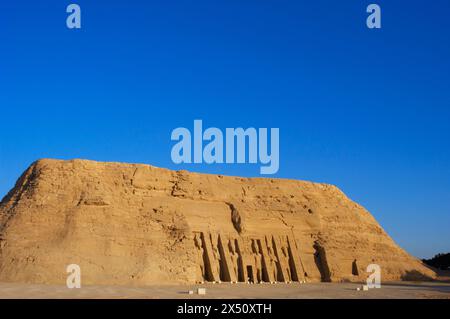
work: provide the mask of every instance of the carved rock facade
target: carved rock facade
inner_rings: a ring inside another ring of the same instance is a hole
[[[0,204],[0,281],[64,284],[66,279],[66,265],[80,264],[83,284],[142,285],[166,283],[192,283],[206,281],[242,282],[339,281],[362,281],[368,276],[365,272],[367,265],[374,263],[381,265],[382,280],[425,279],[434,278],[434,272],[396,245],[366,210],[346,197],[339,189],[330,185],[290,180],[230,177],[167,170],[146,165],[96,162],[81,160],[64,161],[52,160],[40,160],[35,163],[20,177],[15,186]]]

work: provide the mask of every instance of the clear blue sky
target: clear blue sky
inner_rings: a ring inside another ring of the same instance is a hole
[[[206,127],[280,127],[280,168],[277,177],[325,182],[337,185],[351,198],[365,206],[398,243],[416,256],[429,257],[436,253],[450,251],[450,6],[449,0],[419,1],[384,0],[296,1],[198,0],[192,1],[82,0],[48,0],[32,1],[0,1],[0,197],[7,193],[23,170],[38,158],[83,158],[104,161],[139,162],[167,168],[235,175],[254,176],[259,175],[259,165],[174,165],[170,157],[172,129],[181,126],[192,127],[194,119],[202,119]],[[365,25],[365,7],[374,1],[382,7],[382,30],[369,30]],[[82,30],[70,30],[65,27],[65,7],[74,1],[82,8]]]

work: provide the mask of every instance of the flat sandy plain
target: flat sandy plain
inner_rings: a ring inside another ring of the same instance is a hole
[[[83,286],[79,289],[69,289],[65,286],[0,283],[0,299],[11,298],[27,299],[31,298],[48,299],[77,299],[81,298],[92,299],[104,298],[121,299],[197,299],[201,298],[222,299],[256,299],[260,298],[291,299],[327,299],[332,298],[355,299],[376,299],[380,298],[399,299],[407,298],[420,299],[427,298],[450,299],[450,282],[400,282],[382,284],[382,288],[365,291],[356,291],[360,284],[350,283],[309,283],[301,284],[297,283],[287,284],[282,283],[273,285],[267,284],[230,284],[178,285],[167,285],[143,287],[99,286]],[[204,296],[196,295],[189,295],[189,290],[195,290],[199,287],[205,287],[208,293]]]

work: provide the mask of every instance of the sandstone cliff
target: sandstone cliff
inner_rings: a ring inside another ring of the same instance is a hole
[[[339,189],[330,185],[291,180],[229,177],[167,170],[146,165],[95,162],[82,160],[61,161],[57,160],[40,160],[31,165],[0,204],[0,281],[64,284],[67,276],[65,267],[70,264],[80,264],[83,284],[100,284],[143,285],[159,283],[214,281],[358,281],[367,278],[366,266],[374,262],[382,267],[382,281],[391,280],[433,278],[436,274],[398,247],[364,208],[348,199]]]

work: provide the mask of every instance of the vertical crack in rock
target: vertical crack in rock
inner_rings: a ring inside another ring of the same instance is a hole
[[[315,261],[321,275],[321,280],[324,282],[331,282],[331,274],[327,260],[326,252],[325,248],[321,245],[319,241],[315,241],[314,246],[313,246],[316,252],[315,253]]]
[[[231,213],[231,220],[234,227],[239,234],[241,234],[244,232],[243,217],[236,207],[231,203],[225,203],[229,206]]]

